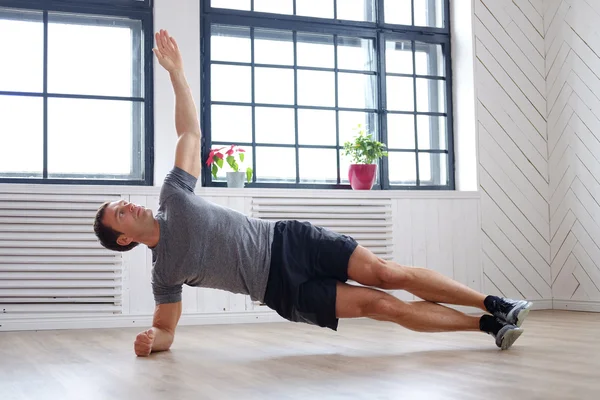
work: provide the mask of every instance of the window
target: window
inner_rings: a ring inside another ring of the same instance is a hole
[[[38,1],[34,0],[8,1],[0,0],[0,36],[12,39],[4,41],[3,61],[0,65],[0,182],[16,183],[152,184],[152,161],[153,157],[151,63],[146,60],[152,49],[152,14],[150,2],[133,0]]]
[[[202,126],[205,139],[202,152],[204,161],[212,148],[237,144],[246,150],[245,162],[255,170],[251,187],[349,188],[348,170],[351,160],[343,154],[344,143],[352,139],[359,124],[369,133],[386,145],[389,155],[378,162],[377,189],[454,189],[452,129],[449,17],[447,0],[204,0],[202,4]],[[226,174],[221,169],[215,180],[207,167],[202,177],[205,186],[223,186]]]

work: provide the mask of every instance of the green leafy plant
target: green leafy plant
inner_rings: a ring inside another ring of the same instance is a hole
[[[211,172],[214,179],[217,179],[217,174],[219,169],[224,167],[224,161],[228,164],[234,172],[240,172],[240,164],[244,163],[245,155],[245,150],[237,145],[231,145],[228,150],[223,153],[223,150],[227,147],[223,147],[216,149],[212,149],[209,154],[206,164],[211,167]],[[247,182],[251,181],[254,172],[250,166],[245,169]]]
[[[344,144],[344,156],[352,156],[352,162],[355,164],[373,164],[377,159],[388,155],[384,144],[374,139],[371,135],[367,135],[361,123],[355,128],[358,132],[353,141],[346,141]]]

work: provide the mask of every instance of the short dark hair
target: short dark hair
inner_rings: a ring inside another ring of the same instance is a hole
[[[140,244],[137,242],[132,242],[126,246],[119,245],[117,242],[118,237],[123,234],[105,225],[102,221],[107,207],[110,203],[110,200],[101,205],[96,214],[94,222],[94,231],[102,246],[110,250],[122,252],[128,251]]]

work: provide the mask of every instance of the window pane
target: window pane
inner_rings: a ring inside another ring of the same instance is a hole
[[[299,144],[320,145],[336,145],[336,118],[335,111],[331,110],[316,110],[298,109],[298,122]]]
[[[335,89],[334,72],[312,71],[300,70],[297,72],[298,76],[298,105],[315,106],[327,106],[331,107],[335,106]]]
[[[390,73],[413,74],[413,65],[412,42],[408,40],[386,40],[386,72]]]
[[[376,71],[376,63],[373,45],[373,40],[369,39],[342,37],[338,37],[337,45],[338,43],[338,68],[341,69],[365,71]]]
[[[141,117],[142,103],[119,101],[68,99],[49,98],[48,103],[48,167],[49,175],[92,175],[101,174],[128,175],[139,168],[132,156],[135,151],[136,158],[140,158],[143,144],[138,141],[132,141],[132,137],[140,137],[140,132],[131,132],[135,114]]]
[[[250,11],[251,0],[211,0],[211,6],[215,8],[221,8],[241,10]]]
[[[389,168],[389,177],[391,185],[416,185],[416,157],[415,153],[395,152],[389,152],[388,158]]]
[[[211,110],[211,140],[215,141],[236,143],[243,142],[252,142],[252,111],[250,106],[240,106],[212,105]]]
[[[339,92],[338,97],[338,103],[340,107],[351,108],[367,108],[371,109],[377,107],[376,98],[376,83],[377,85],[376,76],[372,75],[348,73],[339,73],[338,78],[338,88]]]
[[[375,22],[375,0],[337,0],[337,19],[346,20]]]
[[[211,28],[211,60],[219,61],[242,62],[251,63],[251,53],[250,28],[214,25]]]
[[[0,62],[0,91],[43,92],[43,25],[41,12],[15,11],[0,8],[0,37],[9,40],[2,40],[2,55],[1,59],[6,60],[10,58],[10,62],[4,61]]]
[[[254,11],[271,13],[286,14],[290,15],[293,14],[293,0],[254,0]]]
[[[442,46],[439,44],[429,44],[416,42],[417,51],[415,55],[416,70],[416,74],[419,75],[445,76],[445,61],[442,50]]]
[[[296,182],[296,154],[294,148],[258,147],[256,149],[256,174],[257,182]]]
[[[43,99],[36,97],[6,96],[0,96],[0,177],[9,174],[12,178],[15,174],[19,177],[41,177],[43,169]]]
[[[240,146],[240,148],[245,150],[244,156],[244,160],[240,165],[238,156],[236,154],[236,159],[239,165],[239,171],[245,172],[248,167],[252,168],[253,164],[253,150],[251,146]],[[217,173],[217,181],[226,181],[226,172],[230,172],[234,170],[229,166],[227,162],[223,162],[223,168],[220,168]],[[218,145],[214,145],[210,148],[216,148],[216,149],[224,147],[228,148],[225,146]],[[246,177],[243,181],[247,184]],[[210,178],[214,181],[214,176]]]
[[[413,78],[388,76],[386,79],[387,101],[387,107],[389,110],[400,111],[414,111],[414,95]]]
[[[305,183],[337,183],[337,161],[336,150],[332,149],[325,149],[299,148],[299,164],[300,182]]]
[[[292,69],[262,68],[257,67],[255,70],[255,102],[269,104],[294,104],[294,72]]]
[[[387,114],[388,144],[390,149],[415,149],[415,138],[414,115],[410,114]]]
[[[384,8],[385,22],[391,24],[412,25],[412,19],[411,0],[384,0]]]
[[[444,11],[443,0],[414,0],[415,14],[414,26],[421,26],[436,27],[440,28],[444,27],[443,19]],[[389,1],[397,1],[395,0],[386,0]]]
[[[134,35],[134,31],[139,33],[142,28],[141,22],[111,17],[92,16],[88,17],[50,13],[48,29],[48,91],[56,93],[102,95],[132,97],[141,97],[142,88],[141,35]]]
[[[268,30],[262,29],[255,29],[254,34],[254,58],[255,63],[262,64],[289,65],[294,65],[294,57],[293,34],[289,31]]]
[[[442,113],[446,112],[445,86],[446,82],[443,80],[435,80],[419,78],[416,81],[417,97],[417,111],[422,112],[438,112]]]
[[[329,35],[317,35],[301,33],[297,33],[297,60],[298,66],[318,67],[327,68],[334,68],[334,45],[333,36]]]
[[[251,72],[250,67],[242,66],[220,65],[211,65],[211,97],[212,101],[248,102],[251,103]]]
[[[449,184],[447,170],[447,155],[443,154],[419,153],[419,171],[420,185],[432,185],[436,186]]]
[[[256,135],[256,142],[260,143],[281,144],[291,144],[295,143],[295,112],[293,108],[256,107],[255,111]]]
[[[442,117],[419,115],[417,119],[418,141],[419,149],[429,150],[427,149],[447,150],[446,129],[447,117]]]
[[[359,112],[351,111],[339,111],[339,118],[340,146],[343,146],[346,141],[353,141],[354,137],[358,134],[357,128],[360,123],[367,134],[369,134],[379,138],[379,131],[377,127],[377,115],[374,113]]]
[[[296,0],[296,15],[300,16],[304,16],[324,18],[334,18],[334,13],[333,0]]]

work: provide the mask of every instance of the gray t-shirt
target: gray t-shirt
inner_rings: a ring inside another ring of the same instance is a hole
[[[158,209],[155,216],[160,226],[160,238],[157,246],[151,249],[153,258],[152,285],[156,304],[177,302],[181,300],[182,285],[219,289],[251,296],[252,300],[263,301],[268,279],[275,222],[248,217],[240,212],[215,204],[193,193],[198,179],[175,166],[166,177],[160,193]]]

